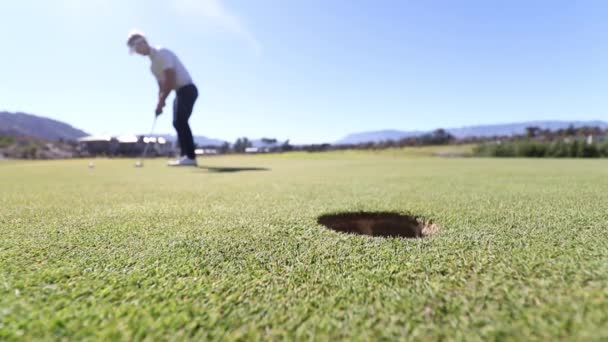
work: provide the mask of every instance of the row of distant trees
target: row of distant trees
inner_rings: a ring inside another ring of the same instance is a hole
[[[589,136],[599,136],[606,135],[608,131],[596,126],[589,126],[575,127],[571,124],[568,128],[555,130],[545,129],[535,126],[531,126],[526,128],[526,134],[523,136],[517,136],[513,137],[514,139],[523,138],[533,138],[541,140],[547,140],[551,141],[555,140],[569,137],[582,136],[586,137]]]
[[[524,134],[512,136],[474,137],[458,139],[442,128],[419,136],[386,141],[344,145],[318,144],[295,146],[290,144],[289,140],[281,142],[273,138],[261,138],[263,152],[277,152],[300,151],[317,152],[354,149],[369,150],[436,145],[463,144],[476,144],[475,156],[512,157],[608,157],[608,136],[608,130],[604,130],[598,127],[582,127],[576,128],[571,126],[564,129],[552,130],[535,127],[528,127]],[[18,140],[14,137],[6,135],[0,135],[0,154],[10,157],[23,158],[52,158],[52,154],[69,155],[78,156],[77,143],[61,141],[51,144],[24,138]],[[197,148],[214,149],[220,154],[237,153],[244,153],[255,144],[246,137],[241,137],[231,144],[227,142],[220,146],[197,146]]]
[[[15,137],[14,137],[10,135],[6,135],[0,134],[0,148],[4,148],[9,146],[13,144],[15,141]]]
[[[321,144],[301,146],[297,149],[312,152],[318,152],[334,150],[379,150],[391,148],[411,147],[420,146],[441,145],[456,144],[461,142],[444,129],[438,129],[430,133],[414,137],[409,137],[396,140],[388,140],[377,142],[368,142],[357,144],[345,144],[341,145]]]
[[[317,144],[298,146],[291,146],[288,141],[281,145],[276,145],[272,152],[299,150],[311,152],[319,152],[335,150],[350,150],[354,149],[367,150],[378,150],[392,148],[457,144],[475,144],[480,146],[476,150],[478,155],[488,156],[492,155],[501,156],[551,156],[556,155],[568,157],[596,155],[602,156],[602,147],[596,143],[589,146],[582,141],[590,136],[599,137],[608,136],[608,130],[604,130],[599,127],[576,127],[572,126],[563,129],[553,130],[532,126],[527,128],[524,134],[509,136],[473,137],[458,139],[442,128],[423,135],[395,140],[388,140],[377,142],[368,142],[357,144],[334,145],[330,144]],[[240,138],[232,145],[226,143],[220,149],[220,153],[244,153],[247,148],[253,146],[248,138]],[[261,139],[268,144],[277,144],[276,139]],[[592,151],[595,147],[596,153]]]
[[[52,142],[26,137],[21,137],[5,134],[0,134],[0,158],[31,159],[46,159],[71,158],[77,155],[76,147],[76,143],[71,143],[63,141]]]
[[[577,139],[569,141],[538,141],[528,140],[483,143],[475,147],[473,155],[485,157],[528,157],[541,158],[545,157],[552,158],[591,158],[608,157],[608,142],[596,143],[587,143],[586,141]]]
[[[533,157],[540,158],[544,157],[555,158],[591,158],[608,157],[608,131],[598,127],[582,127],[576,128],[571,126],[565,129],[552,130],[542,129],[538,127],[530,127],[526,128],[526,134],[517,136],[498,138],[483,141],[474,148],[475,156],[496,157]]]
[[[358,144],[332,145],[327,143],[296,146],[291,145],[289,141],[279,144],[277,139],[263,138],[262,141],[266,146],[272,146],[270,152],[300,151],[319,152],[334,150],[361,149],[382,149],[415,146],[444,145],[457,142],[456,138],[443,129],[439,129],[430,133],[415,137],[410,137],[398,140],[388,140],[380,142],[369,142]],[[219,148],[218,152],[223,154],[228,153],[244,153],[246,149],[253,146],[252,142],[248,138],[245,137],[237,139],[233,145],[226,143]]]
[[[245,153],[247,149],[253,147],[253,142],[246,137],[242,137],[237,139],[233,144],[226,142],[220,146],[202,146],[203,148],[216,149],[220,154],[239,153]],[[289,140],[279,143],[278,139],[272,138],[262,138],[261,141],[266,149],[267,148],[269,152],[284,152],[291,151],[295,148],[291,145]]]
[[[592,126],[578,127],[570,126],[563,129],[551,130],[533,126],[527,127],[524,134],[508,136],[472,137],[458,139],[442,128],[427,134],[396,140],[345,145],[318,144],[298,147],[298,149],[313,152],[353,149],[376,150],[392,148],[438,145],[461,144],[476,144],[475,155],[480,156],[513,157],[578,157],[591,158],[608,156],[608,143],[603,143],[602,139],[608,140],[608,130]],[[591,136],[591,142],[587,141]]]

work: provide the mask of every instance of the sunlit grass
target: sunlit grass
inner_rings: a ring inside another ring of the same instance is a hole
[[[356,152],[249,157],[241,156],[208,158],[200,161],[204,167],[242,169],[228,173],[204,169],[168,169],[162,160],[146,161],[144,169],[133,168],[133,160],[95,160],[95,169],[87,168],[88,160],[33,162],[0,162],[0,339],[165,339],[170,337],[200,339],[336,339],[492,339],[599,340],[608,338],[608,181],[608,161],[598,160],[521,160],[413,158],[420,149],[372,153]],[[321,214],[351,211],[394,211],[430,219],[442,227],[438,235],[418,240],[373,238],[336,233],[316,224]]]

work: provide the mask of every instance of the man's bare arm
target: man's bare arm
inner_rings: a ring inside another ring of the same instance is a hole
[[[159,88],[158,101],[156,113],[157,115],[161,113],[163,108],[164,108],[165,104],[167,98],[170,94],[176,87],[176,76],[175,69],[172,68],[164,70],[164,81],[159,83]]]

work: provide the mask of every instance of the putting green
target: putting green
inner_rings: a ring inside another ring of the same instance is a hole
[[[180,338],[205,339],[377,339],[491,339],[608,340],[608,160],[537,160],[443,159],[424,157],[424,152],[395,150],[382,153],[291,154],[275,156],[210,158],[201,160],[201,168],[167,169],[164,160],[146,160],[144,168],[133,168],[134,160],[95,160],[95,168],[88,168],[89,160],[24,162],[0,161],[0,339],[157,339]],[[322,214],[363,211],[407,213],[439,224],[439,233],[423,239],[378,238],[335,232],[316,223]]]

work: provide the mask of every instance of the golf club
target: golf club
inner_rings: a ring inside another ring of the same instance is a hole
[[[140,160],[135,163],[135,167],[136,167],[140,168],[144,166],[143,161],[143,159],[145,159],[147,155],[147,153],[150,143],[144,141],[145,144],[144,150],[140,159]],[[155,116],[152,126],[152,127],[148,136],[152,136],[153,135],[157,120],[157,116]],[[144,136],[144,140],[145,140],[146,136]]]

